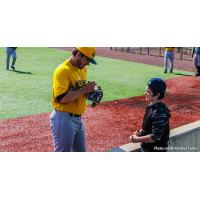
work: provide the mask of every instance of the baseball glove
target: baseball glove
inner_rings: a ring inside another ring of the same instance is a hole
[[[103,96],[103,92],[100,86],[96,86],[94,91],[88,94],[87,96],[87,100],[91,101],[92,103],[92,107],[94,107],[101,102]]]

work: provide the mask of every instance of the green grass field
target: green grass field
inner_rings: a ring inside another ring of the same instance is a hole
[[[16,72],[5,70],[5,65],[6,57],[5,48],[0,48],[0,91],[1,95],[0,106],[0,119],[11,118],[22,116],[47,112],[51,111],[51,85],[52,75],[55,68],[57,66],[70,56],[72,52],[68,52],[50,48],[18,48],[17,53]],[[162,77],[164,80],[176,76],[173,74],[164,74],[161,67],[152,66],[136,63],[100,57],[97,56],[98,67],[93,65],[88,66],[88,80],[94,80],[101,86],[104,91],[104,96],[103,101],[107,101],[135,96],[143,95],[144,94],[146,82],[153,77]],[[174,71],[178,73],[191,74],[190,72],[179,71]]]

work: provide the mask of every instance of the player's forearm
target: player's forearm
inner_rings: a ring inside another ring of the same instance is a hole
[[[66,103],[72,102],[79,98],[80,97],[85,95],[95,90],[96,83],[95,82],[91,82],[89,83],[85,86],[77,90],[72,91],[68,91],[66,95],[61,99],[59,103],[63,104]]]
[[[81,89],[73,91],[68,91],[66,95],[61,99],[59,103],[63,104],[75,101],[77,99],[80,97],[85,95],[86,94],[84,89],[82,87]]]

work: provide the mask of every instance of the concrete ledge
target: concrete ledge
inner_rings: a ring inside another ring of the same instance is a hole
[[[173,128],[170,132],[170,136],[169,145],[168,151],[175,152],[191,152],[200,151],[200,120],[174,129]],[[109,152],[140,152],[140,143],[129,143],[109,150]]]
[[[179,137],[182,135],[184,135],[188,133],[195,132],[200,130],[200,120],[197,121],[183,126],[182,126],[171,130],[170,134],[170,138],[174,138]]]

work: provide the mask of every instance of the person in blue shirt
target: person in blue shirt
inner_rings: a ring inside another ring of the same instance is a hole
[[[196,67],[197,71],[194,76],[200,76],[200,47],[194,47],[192,51],[193,62],[195,67]]]
[[[17,57],[16,55],[16,51],[17,47],[7,47],[6,50],[6,56],[7,54],[6,63],[6,69],[9,70],[10,58],[12,55],[12,62],[11,67],[14,71],[15,69],[15,65]]]

